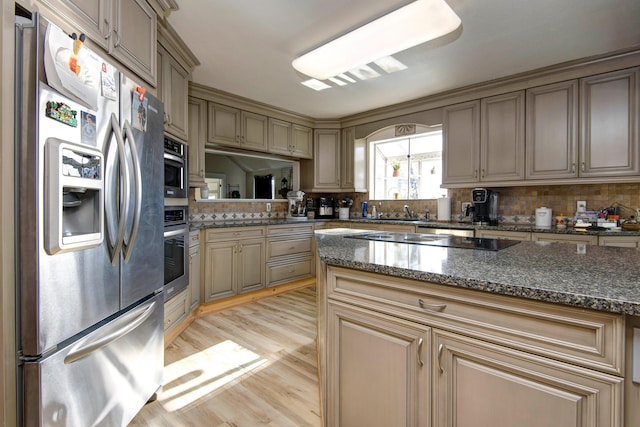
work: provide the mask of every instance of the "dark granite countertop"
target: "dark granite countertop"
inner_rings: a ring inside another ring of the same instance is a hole
[[[497,252],[468,249],[457,249],[402,243],[394,243],[344,238],[342,233],[355,233],[363,230],[334,229],[316,232],[319,258],[327,264],[458,287],[609,312],[640,315],[640,249],[595,246],[560,243],[522,242]]]

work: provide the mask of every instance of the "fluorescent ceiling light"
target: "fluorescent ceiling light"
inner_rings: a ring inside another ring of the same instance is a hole
[[[302,84],[317,91],[319,91],[330,88],[332,87],[328,85],[321,81],[315,79],[311,79],[306,81],[302,82]]]
[[[360,66],[439,37],[454,31],[461,23],[460,19],[444,0],[416,0],[416,1],[379,18],[340,37],[314,50],[295,59],[292,64],[295,69],[307,75],[320,80],[324,80]]]
[[[352,83],[356,83],[356,80],[355,80],[349,76],[343,73],[340,74],[336,76],[348,82]]]
[[[332,77],[328,79],[339,86],[344,86],[348,84],[348,83],[336,77]]]

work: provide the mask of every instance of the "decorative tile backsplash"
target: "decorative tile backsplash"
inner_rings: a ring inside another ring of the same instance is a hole
[[[586,200],[588,210],[596,210],[613,206],[620,206],[620,217],[634,216],[636,208],[640,208],[640,183],[623,183],[619,184],[588,184],[491,188],[500,193],[499,206],[500,223],[535,223],[535,209],[542,206],[551,208],[554,215],[575,216],[577,200]],[[197,203],[193,201],[193,189],[190,195],[190,218],[196,221],[202,220],[286,218],[287,202],[273,202],[271,212],[266,212],[266,202],[236,202],[230,201],[211,203]],[[432,221],[437,219],[437,201],[433,199],[421,200],[385,200],[375,202],[378,213],[386,217],[402,218],[405,214],[402,206],[407,205],[423,219],[428,209]],[[447,190],[451,201],[451,210],[452,220],[462,220],[462,203],[470,201],[472,188]],[[332,194],[307,194],[307,197],[316,198],[322,196],[329,196],[339,199],[350,198],[354,200],[350,213],[350,218],[362,218],[362,202],[368,201],[368,195],[361,193]],[[373,206],[369,202],[369,213]]]

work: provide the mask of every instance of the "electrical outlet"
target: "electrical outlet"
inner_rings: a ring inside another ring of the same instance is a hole
[[[266,203],[266,210],[268,213],[271,212],[271,203]]]

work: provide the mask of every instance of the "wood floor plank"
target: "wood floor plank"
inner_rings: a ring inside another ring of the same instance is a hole
[[[321,425],[317,369],[315,289],[304,288],[199,317],[165,349],[165,381],[156,401],[146,405],[129,426],[175,427],[180,426],[250,427],[255,426],[302,426],[317,427]]]

